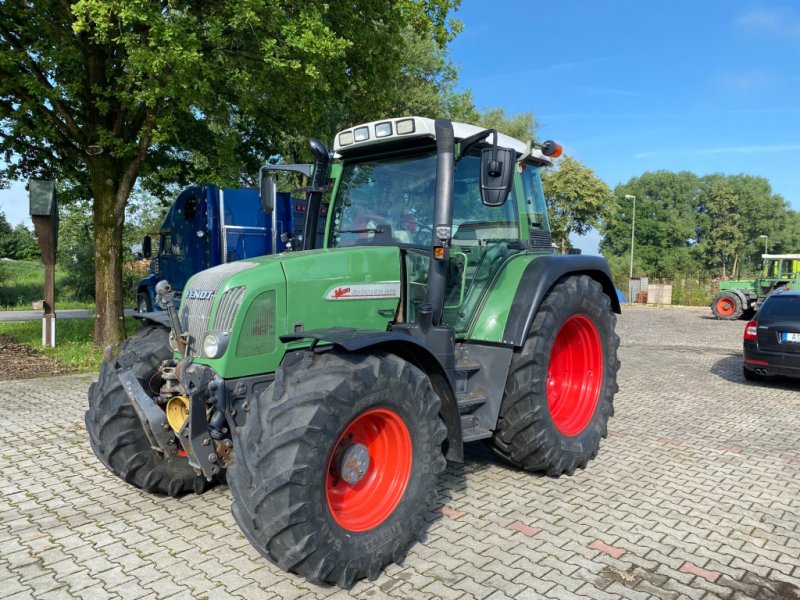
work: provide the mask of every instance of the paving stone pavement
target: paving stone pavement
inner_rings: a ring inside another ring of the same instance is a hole
[[[423,540],[412,547],[404,564],[391,566],[374,582],[360,582],[351,591],[312,585],[265,562],[239,532],[229,512],[230,496],[226,487],[178,500],[144,494],[111,476],[91,453],[82,421],[91,374],[0,383],[0,419],[7,434],[0,458],[0,592],[4,598],[255,598],[492,598],[643,598],[798,600],[800,589],[800,383],[788,381],[754,385],[741,378],[740,337],[744,322],[718,322],[707,318],[708,310],[631,308],[620,319],[622,369],[615,416],[597,459],[572,477],[553,479],[524,473],[503,463],[480,445],[470,447],[465,465],[450,465],[439,487],[444,506],[429,515],[430,526]]]

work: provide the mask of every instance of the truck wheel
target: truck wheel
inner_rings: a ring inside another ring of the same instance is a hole
[[[571,276],[554,286],[541,305],[532,325],[524,346],[513,354],[497,426],[492,441],[494,450],[512,463],[527,470],[543,472],[550,476],[572,475],[577,468],[584,468],[597,454],[601,439],[607,436],[607,421],[613,413],[613,397],[618,388],[616,376],[620,364],[617,358],[619,339],[614,330],[616,319],[601,285],[587,276]]]
[[[439,416],[440,400],[423,372],[398,357],[383,353],[364,355],[327,353],[315,356],[290,355],[277,372],[275,382],[252,402],[245,424],[234,432],[235,460],[227,475],[233,498],[232,514],[249,541],[270,561],[315,583],[334,583],[347,588],[360,578],[376,579],[385,565],[402,560],[408,544],[422,531],[428,511],[437,498],[435,486],[446,465],[442,448],[447,431]]]
[[[150,493],[165,494],[176,497],[188,492],[202,493],[210,486],[202,476],[197,476],[186,457],[179,456],[168,462],[152,449],[133,407],[110,363],[105,361],[101,366],[98,381],[91,384],[88,394],[89,408],[85,414],[85,422],[93,451],[109,471],[125,481]],[[159,326],[146,326],[135,336],[123,341],[119,352],[135,351],[142,361],[134,367],[134,372],[146,391],[158,387],[161,381],[153,379],[160,362],[173,356],[168,344],[168,330]]]
[[[735,320],[741,318],[743,311],[741,300],[736,294],[729,292],[722,292],[715,297],[712,303],[712,312],[717,319],[726,320]]]
[[[138,312],[141,313],[152,312],[152,309],[150,297],[145,293],[138,293],[137,296],[137,304]]]

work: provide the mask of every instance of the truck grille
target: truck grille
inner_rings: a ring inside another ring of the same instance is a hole
[[[214,304],[214,296],[220,285],[232,275],[256,266],[254,262],[240,261],[217,266],[196,274],[190,278],[184,289],[183,298],[181,305],[180,317],[182,329],[190,335],[190,341],[186,356],[195,356],[199,354],[198,345],[204,333],[208,331],[211,312]],[[213,295],[206,294],[202,292],[212,292]]]

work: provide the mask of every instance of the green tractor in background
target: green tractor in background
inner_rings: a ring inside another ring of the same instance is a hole
[[[269,560],[312,581],[349,587],[357,578],[376,578],[388,563],[402,560],[410,542],[420,534],[437,499],[437,482],[448,461],[464,461],[464,444],[481,440],[515,466],[553,476],[570,475],[595,458],[612,412],[618,370],[616,316],[620,308],[607,264],[601,257],[553,254],[540,172],[561,149],[552,142],[526,144],[492,130],[442,120],[410,117],[366,123],[336,135],[332,165],[325,145],[312,139],[315,163],[308,188],[308,215],[319,215],[324,195],[329,191],[322,248],[314,248],[318,219],[306,218],[300,250],[226,264],[195,274],[185,286],[179,310],[173,306],[169,282],[159,282],[157,299],[166,310],[169,327],[150,322],[102,366],[98,381],[90,387],[86,423],[94,452],[111,472],[143,490],[177,496],[226,480],[233,495],[233,517],[252,544]],[[272,177],[262,177],[261,196],[266,210],[273,209],[276,190]]]
[[[711,308],[713,315],[718,319],[726,320],[749,319],[754,315],[762,301],[776,289],[783,287],[795,289],[800,289],[800,254],[771,255],[762,254],[763,266],[760,276],[754,280],[723,281],[719,283],[719,292],[712,301]]]

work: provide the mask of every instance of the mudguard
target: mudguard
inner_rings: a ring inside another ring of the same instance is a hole
[[[133,318],[145,321],[149,321],[163,326],[168,329],[170,328],[169,317],[167,311],[152,311],[154,312],[139,313],[135,313],[131,315]]]
[[[460,417],[452,382],[445,367],[431,350],[407,333],[400,331],[386,331],[364,330],[352,328],[326,328],[289,334],[280,336],[281,341],[285,343],[307,339],[313,340],[312,349],[320,342],[333,344],[336,348],[349,352],[357,352],[365,350],[383,350],[401,357],[428,374],[435,389],[441,400],[440,414],[448,430],[448,444],[446,458],[458,462],[463,462],[463,442]]]
[[[541,303],[549,291],[560,278],[571,275],[587,275],[601,284],[604,292],[610,298],[612,310],[619,314],[621,309],[608,264],[604,258],[597,256],[571,255],[546,255],[537,258],[530,262],[523,272],[512,303],[503,336],[503,342],[516,347],[522,347]]]

